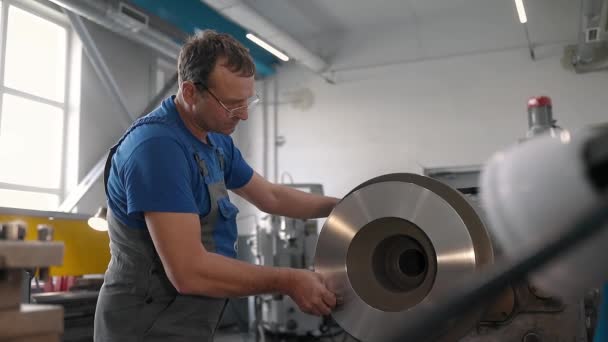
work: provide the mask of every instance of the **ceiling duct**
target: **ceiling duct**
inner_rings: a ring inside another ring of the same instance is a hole
[[[566,55],[575,71],[580,73],[608,69],[608,0],[581,0],[581,12],[579,38],[577,46],[569,46],[566,50]]]
[[[327,70],[328,65],[323,59],[310,51],[290,36],[278,28],[247,5],[242,0],[201,0],[202,2],[211,7],[224,16],[260,37],[298,62],[316,73],[321,73]]]
[[[127,38],[146,46],[163,55],[172,59],[176,59],[181,45],[167,35],[149,26],[149,17],[144,13],[122,1],[94,0],[48,0],[65,9],[89,20]]]

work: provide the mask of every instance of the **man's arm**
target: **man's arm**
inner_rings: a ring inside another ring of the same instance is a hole
[[[214,297],[236,297],[270,293],[279,293],[288,295],[299,305],[300,309],[311,314],[327,315],[335,305],[335,296],[324,285],[320,275],[304,270],[259,266],[246,263],[206,251],[200,241],[200,223],[197,214],[154,212],[145,212],[145,219],[156,249],[169,279],[177,290],[182,294],[203,295]]]
[[[284,185],[274,184],[269,182],[258,174],[255,171],[250,181],[244,186],[233,191],[254,205],[259,209],[267,213],[301,219],[324,217],[328,216],[338,202],[337,198],[307,193]]]

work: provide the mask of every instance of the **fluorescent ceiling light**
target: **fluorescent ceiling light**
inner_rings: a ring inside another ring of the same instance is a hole
[[[255,43],[268,51],[273,54],[280,59],[285,62],[289,60],[289,57],[269,44],[259,38],[251,33],[247,33],[246,37]]]
[[[523,0],[515,0],[515,2],[519,18],[519,19],[521,23],[525,23],[527,22],[527,18],[525,9],[524,5]]]

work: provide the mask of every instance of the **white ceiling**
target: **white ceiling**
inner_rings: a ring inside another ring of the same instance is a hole
[[[465,44],[468,50],[507,47],[526,43],[524,31],[518,20],[513,0],[248,0],[247,4],[282,30],[290,35],[312,51],[331,61],[332,56],[349,54],[341,46],[350,41],[356,44],[368,44],[375,49],[391,48],[391,44],[402,44],[412,36],[419,48],[440,46],[432,49],[441,54],[462,53]],[[576,39],[579,5],[581,0],[525,0],[529,21],[528,26],[533,43]],[[444,42],[455,42],[453,51]],[[477,40],[485,42],[475,46]]]
[[[399,24],[417,17],[449,12],[456,9],[465,9],[480,6],[491,6],[507,2],[511,3],[511,0],[373,0],[250,0],[246,3],[279,27],[296,37],[309,37],[328,32],[353,31],[376,26],[381,27]]]
[[[458,8],[464,8],[501,2],[511,0],[377,0],[373,1],[341,0],[248,0],[247,4],[276,23],[282,23],[286,26],[294,26],[295,30],[303,28],[313,31],[320,29],[331,29],[340,28],[346,30],[352,30],[370,25],[396,23],[415,15],[426,15],[439,12],[449,11]]]

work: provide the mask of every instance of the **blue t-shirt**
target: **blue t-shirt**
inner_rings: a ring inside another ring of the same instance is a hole
[[[193,148],[205,162],[211,174],[221,177],[221,170],[215,149],[222,149],[225,161],[223,176],[227,189],[237,189],[247,184],[253,175],[253,170],[246,162],[230,137],[224,134],[212,133],[207,134],[208,145],[195,137],[185,126],[178,113],[172,96],[164,100],[159,108],[147,115],[163,117],[165,124],[151,123],[137,127],[126,136],[113,157],[108,183],[108,204],[117,220],[130,227],[147,230],[143,212],[169,212],[194,213],[204,216],[208,214],[210,207],[208,191],[192,152]]]

